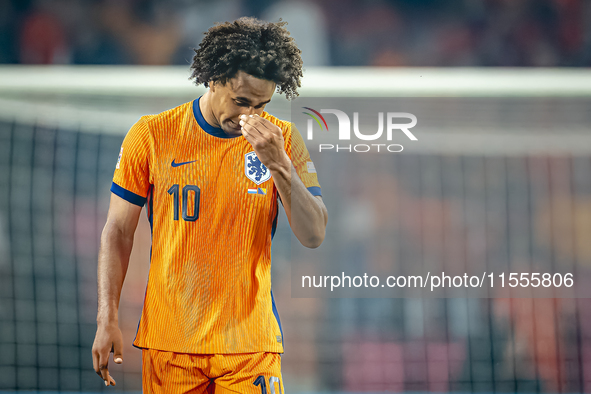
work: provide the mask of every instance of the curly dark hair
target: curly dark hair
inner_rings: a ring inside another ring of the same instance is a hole
[[[218,23],[208,30],[198,48],[194,48],[195,53],[191,67],[192,73],[191,77],[197,85],[204,84],[207,88],[212,81],[224,83],[233,78],[239,70],[258,78],[276,82],[278,93],[285,93],[288,100],[298,95],[297,88],[301,86],[302,66],[301,52],[288,31],[283,27],[288,23],[281,20],[275,23],[267,23],[252,17],[243,17],[231,22]]]

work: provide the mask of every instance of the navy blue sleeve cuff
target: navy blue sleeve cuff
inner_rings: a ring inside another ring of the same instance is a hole
[[[312,187],[308,187],[307,190],[314,196],[322,196],[321,192],[321,188],[319,187],[314,186]]]
[[[314,196],[322,196],[320,187],[308,187],[307,190]],[[281,199],[281,197],[278,192],[277,195],[279,200],[282,204],[283,206],[283,203]]]
[[[141,207],[146,203],[147,199],[146,197],[143,197],[125,189],[113,182],[111,186],[110,191],[118,196],[131,203],[137,205]]]

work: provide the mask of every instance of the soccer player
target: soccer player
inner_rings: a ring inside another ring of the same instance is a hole
[[[142,350],[143,389],[145,393],[284,393],[280,369],[283,335],[271,288],[271,243],[277,223],[278,198],[283,205],[294,234],[303,245],[314,249],[324,240],[327,215],[315,169],[299,132],[289,123],[278,119],[264,111],[276,90],[291,99],[297,92],[302,74],[300,51],[284,27],[285,23],[265,23],[253,18],[242,18],[209,28],[196,52],[191,68],[193,80],[210,88],[200,98],[159,114],[142,117],[129,131],[123,142],[114,174],[109,212],[101,238],[98,266],[98,298],[97,331],[92,351],[94,368],[107,385],[116,385],[108,370],[108,358],[112,351],[115,364],[122,362],[122,335],[118,325],[118,304],[141,207],[146,204],[152,232],[151,264],[144,305],[134,345]]]

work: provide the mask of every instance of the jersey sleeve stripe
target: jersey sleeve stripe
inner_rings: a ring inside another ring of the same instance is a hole
[[[125,189],[114,182],[113,182],[111,186],[110,191],[118,196],[131,203],[137,205],[141,207],[147,202],[147,198],[134,193]]]
[[[314,196],[322,196],[321,189],[322,188],[315,186],[311,186],[313,187],[308,187],[307,190]]]

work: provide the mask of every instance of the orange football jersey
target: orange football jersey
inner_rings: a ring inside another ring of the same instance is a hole
[[[216,354],[263,352],[283,353],[283,333],[271,289],[271,242],[276,228],[278,211],[278,193],[269,170],[257,158],[251,145],[242,135],[232,137],[205,122],[196,100],[156,115],[144,116],[130,129],[123,142],[110,191],[138,206],[146,204],[152,231],[151,263],[143,310],[134,344],[138,347],[183,353]],[[303,183],[313,195],[321,195],[317,175],[301,135],[290,124],[264,112],[262,116],[282,129],[287,153]]]

